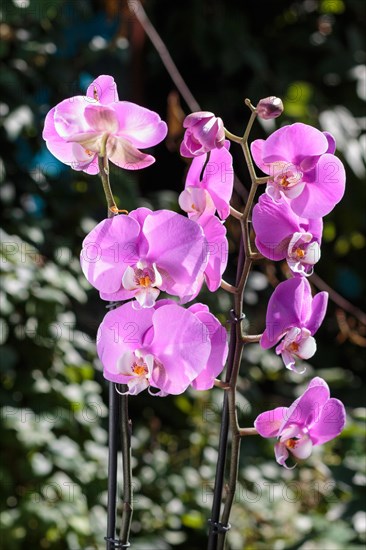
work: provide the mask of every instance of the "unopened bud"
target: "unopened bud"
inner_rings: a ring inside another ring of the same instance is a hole
[[[266,120],[276,118],[281,115],[284,109],[282,101],[279,97],[271,96],[260,100],[256,108],[259,117]]]

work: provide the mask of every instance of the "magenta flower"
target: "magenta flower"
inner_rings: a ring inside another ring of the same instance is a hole
[[[108,312],[99,328],[97,339],[97,351],[103,365],[105,378],[113,382],[128,385],[128,394],[135,395],[146,389],[154,395],[181,394],[191,383],[197,390],[205,390],[213,387],[215,377],[222,371],[226,360],[228,348],[225,330],[204,304],[195,304],[186,310],[170,300],[160,300],[153,308],[136,311],[130,302]],[[153,387],[159,391],[152,392]]]
[[[98,162],[98,155],[106,155],[110,161],[120,167],[131,170],[144,168],[152,164],[155,160],[153,156],[140,152],[139,148],[151,147],[162,141],[167,133],[167,127],[157,113],[127,101],[119,101],[115,82],[111,76],[103,75],[97,78],[88,88],[86,96],[77,96],[64,100],[53,108],[46,116],[43,137],[51,153],[62,162],[69,165],[76,170],[82,170],[91,174],[99,173]]]
[[[314,128],[302,123],[296,123],[292,125],[285,126],[276,131],[265,140],[255,140],[250,147],[255,162],[263,172],[270,175],[266,190],[267,194],[275,201],[280,201],[283,195],[291,200],[291,207],[299,216],[311,219],[320,218],[329,213],[341,199],[344,193],[345,185],[345,170],[340,160],[333,155],[335,148],[335,140],[330,134],[321,132]]]
[[[314,264],[320,259],[320,247],[323,225],[321,218],[311,219],[301,218],[292,210],[289,199],[283,198],[281,202],[274,202],[266,193],[259,197],[258,203],[254,206],[252,218],[253,227],[256,235],[255,240],[256,247],[265,257],[275,261],[286,259],[289,266],[293,272],[306,276],[312,274]]]
[[[345,409],[341,401],[331,397],[328,386],[323,379],[317,377],[312,379],[306,391],[289,407],[280,407],[260,414],[255,421],[254,425],[258,433],[263,437],[268,438],[277,437],[279,442],[275,444],[275,456],[278,463],[288,469],[286,462],[290,453],[296,458],[305,459],[310,456],[313,446],[321,445],[333,439],[340,434],[344,427],[346,420]]]
[[[204,214],[212,214],[212,203],[213,203],[221,219],[226,219],[230,212],[230,201],[233,190],[234,177],[232,156],[228,150],[229,146],[229,141],[225,141],[225,146],[219,149],[212,149],[209,160],[205,166],[207,156],[202,156],[194,158],[187,174],[185,185],[185,190],[181,195],[179,201],[181,208],[187,212],[189,216],[195,219]],[[201,189],[208,192],[200,195],[192,189]],[[190,197],[195,200],[190,201]],[[202,173],[204,166],[205,168],[203,174]]]
[[[276,353],[282,356],[286,368],[296,371],[295,362],[297,358],[308,359],[313,356],[316,350],[316,343],[313,336],[320,326],[325,316],[328,298],[328,292],[320,292],[312,298],[310,285],[307,279],[303,277],[294,277],[279,284],[275,289],[268,303],[266,318],[266,328],[260,340],[261,348],[268,349],[277,344]]]
[[[180,148],[181,155],[185,157],[194,157],[202,155],[214,149],[223,147],[225,139],[225,133],[222,119],[217,117],[212,112],[196,112],[187,116],[182,124],[186,130],[183,141]]]
[[[84,273],[89,282],[100,291],[101,298],[105,300],[125,300],[135,297],[139,305],[134,307],[150,308],[154,306],[155,302],[161,291],[180,297],[182,302],[188,301],[190,295],[199,293],[197,287],[207,263],[206,252],[208,245],[202,229],[197,223],[179,214],[166,210],[153,212],[146,208],[138,208],[127,216],[121,215],[101,221],[84,239],[81,255],[81,265]]]

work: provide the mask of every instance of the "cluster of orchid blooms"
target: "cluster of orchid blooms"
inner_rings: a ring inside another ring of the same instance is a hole
[[[203,284],[211,291],[219,289],[228,258],[228,244],[224,222],[229,215],[234,176],[228,138],[222,120],[209,112],[198,112],[187,116],[184,122],[185,133],[181,148],[182,156],[193,158],[178,203],[187,216],[171,211],[139,208],[127,214],[114,215],[100,222],[84,239],[81,255],[81,265],[86,278],[100,293],[101,299],[113,302],[125,302],[107,313],[98,330],[97,347],[106,380],[125,385],[127,394],[135,395],[146,389],[153,395],[181,394],[190,386],[198,390],[211,389],[225,365],[228,349],[226,330],[203,303],[195,303],[187,308],[182,306],[197,297]],[[263,256],[272,260],[286,260],[293,276],[277,286],[269,300],[265,330],[259,343],[266,349],[275,346],[288,369],[297,370],[296,360],[310,358],[316,351],[314,335],[324,318],[328,296],[324,291],[312,297],[308,276],[319,259],[323,216],[330,212],[343,196],[345,181],[344,165],[334,156],[335,142],[331,136],[301,122],[278,129],[266,140],[255,140],[250,147],[254,162],[268,177],[266,189],[253,209],[252,218],[256,247]],[[165,138],[168,128],[156,113],[132,103],[119,100],[113,77],[102,75],[92,82],[85,95],[65,99],[49,112],[46,118],[43,136],[53,155],[76,170],[97,174],[101,169],[99,159],[103,158],[106,171],[109,161],[121,168],[133,170],[148,167],[155,159],[139,150],[154,146]],[[278,463],[285,466],[290,451],[296,458],[308,458],[313,447],[336,437],[345,425],[345,411],[341,402],[330,397],[327,383],[318,377],[312,380],[303,395],[288,408],[281,407],[260,414],[255,421],[256,431],[264,437],[277,437],[275,452]],[[257,112],[263,118],[273,118],[280,113],[277,99],[269,98],[258,103]],[[158,299],[162,291],[176,299]]]

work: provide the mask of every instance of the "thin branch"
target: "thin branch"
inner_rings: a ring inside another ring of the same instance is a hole
[[[240,428],[239,430],[239,434],[241,437],[245,436],[258,435],[258,434],[257,430],[253,427],[249,428]]]
[[[230,385],[226,382],[224,382],[218,379],[215,379],[214,382],[215,387],[216,387],[220,388],[224,390],[228,390],[230,387]]]
[[[242,335],[242,341],[245,343],[257,343],[260,341],[262,334],[257,334],[259,335]]]
[[[230,215],[239,220],[241,220],[243,218],[243,214],[231,206],[230,207]]]
[[[224,280],[222,278],[220,285],[223,289],[230,293],[235,294],[237,293],[237,288],[234,286],[228,283]]]
[[[137,18],[147,35],[150,39],[161,59],[169,74],[191,111],[200,111],[200,106],[189,89],[173,60],[166,46],[149,19],[140,1],[138,0],[128,0],[128,4],[131,12]]]

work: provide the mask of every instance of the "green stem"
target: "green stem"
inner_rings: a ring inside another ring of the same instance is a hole
[[[107,203],[108,209],[108,217],[113,217],[113,209],[117,209],[116,203],[115,203],[110,184],[109,179],[109,175],[108,158],[105,156],[98,156],[98,163],[101,180]]]

